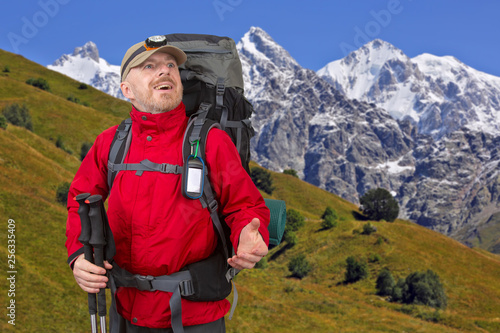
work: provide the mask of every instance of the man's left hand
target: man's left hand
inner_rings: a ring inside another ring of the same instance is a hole
[[[254,218],[250,223],[243,228],[241,232],[236,256],[228,259],[228,263],[233,267],[240,270],[253,268],[257,262],[259,262],[268,252],[268,248],[259,231],[260,221],[258,218]]]

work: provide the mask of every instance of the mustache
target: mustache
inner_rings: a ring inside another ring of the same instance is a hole
[[[152,85],[153,87],[158,85],[168,83],[173,86],[175,85],[175,83],[172,79],[168,78],[164,78],[157,80],[152,83]]]

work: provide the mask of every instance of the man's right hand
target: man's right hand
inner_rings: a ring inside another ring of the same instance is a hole
[[[108,279],[105,275],[107,270],[94,264],[84,259],[84,254],[82,254],[75,260],[73,268],[73,272],[75,279],[78,284],[85,292],[92,293],[98,293],[100,288],[105,288],[108,281]],[[110,269],[113,267],[106,260],[104,263],[106,269]]]

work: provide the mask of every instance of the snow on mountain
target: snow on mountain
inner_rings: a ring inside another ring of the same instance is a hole
[[[350,98],[375,104],[385,109],[396,119],[409,120],[416,124],[420,133],[429,134],[438,139],[442,136],[464,127],[494,134],[500,132],[500,78],[480,72],[469,67],[450,56],[440,57],[424,54],[411,59],[400,50],[388,43],[380,40],[374,40],[340,60],[331,62],[317,72],[322,77]]]
[[[498,168],[500,164],[498,120],[500,94],[497,85],[497,78],[476,71],[451,57],[421,56],[411,59],[391,44],[378,40],[372,41],[343,59],[332,62],[316,73],[303,68],[262,29],[252,28],[237,45],[244,70],[246,95],[254,106],[255,113],[251,120],[257,132],[252,141],[252,159],[265,167],[278,171],[293,167],[303,180],[334,193],[354,203],[368,189],[382,187],[392,192],[400,205],[400,216],[465,242],[480,242],[482,236],[495,228],[493,215],[500,213],[500,181]]]
[[[125,99],[120,89],[120,66],[115,65],[111,65],[105,60],[99,57],[99,53],[96,45],[92,42],[87,42],[84,46],[75,48],[73,54],[67,54],[63,55],[51,65],[48,65],[47,68],[59,72],[76,80],[90,85],[108,94],[118,98]]]

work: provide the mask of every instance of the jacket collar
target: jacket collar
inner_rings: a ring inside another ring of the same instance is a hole
[[[133,105],[130,113],[133,123],[133,130],[139,133],[153,131],[163,132],[182,127],[182,124],[187,122],[187,117],[185,113],[185,105],[181,102],[177,107],[170,111],[162,113],[154,114],[144,112],[137,110]]]

